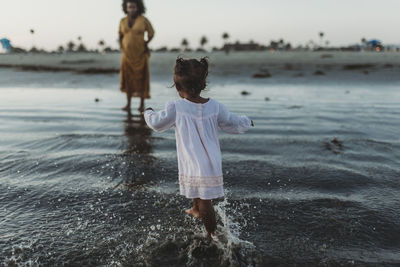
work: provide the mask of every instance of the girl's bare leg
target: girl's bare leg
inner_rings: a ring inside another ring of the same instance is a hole
[[[194,200],[193,198],[193,207],[190,209],[185,210],[186,213],[195,217],[196,218],[200,218],[199,211],[199,204],[198,204],[200,199],[199,198],[195,198]]]
[[[199,205],[199,214],[207,231],[210,236],[215,233],[216,227],[216,218],[214,209],[211,200],[202,200],[200,199],[198,203]]]

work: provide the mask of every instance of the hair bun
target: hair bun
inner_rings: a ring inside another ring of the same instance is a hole
[[[187,71],[187,67],[188,65],[186,60],[179,56],[176,60],[176,65],[175,70],[176,74],[180,75],[184,75]]]
[[[188,92],[189,94],[194,96],[199,95],[201,91],[205,89],[207,85],[208,67],[208,58],[204,57],[199,60],[195,59],[185,59],[178,55],[176,62],[174,71],[175,75],[174,79],[175,85],[178,91],[184,90]]]

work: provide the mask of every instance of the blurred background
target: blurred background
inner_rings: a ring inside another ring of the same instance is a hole
[[[150,0],[145,3],[147,7],[147,16],[151,21],[157,32],[151,46],[154,50],[163,49],[178,49],[184,46],[194,50],[201,48],[208,50],[216,50],[227,44],[257,44],[262,48],[310,49],[314,50],[320,48],[353,49],[355,50],[373,45],[370,41],[377,40],[389,50],[400,48],[395,26],[400,24],[400,20],[396,12],[400,7],[399,1],[387,0],[378,3],[372,0],[336,1],[272,1],[253,0],[249,2],[235,1],[216,1],[207,0],[200,2],[178,0],[164,1]],[[34,1],[21,0],[4,2],[0,13],[1,32],[0,37],[10,40],[11,47],[32,51],[62,52],[68,50],[93,51],[108,48],[112,50],[118,49],[117,35],[119,22],[123,15],[120,2],[107,0],[67,1],[56,1],[46,0]],[[183,39],[187,40],[187,45],[182,44]],[[204,36],[207,41],[200,42]]]

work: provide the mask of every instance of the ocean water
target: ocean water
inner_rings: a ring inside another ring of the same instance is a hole
[[[400,82],[366,82],[362,80],[346,83],[319,77],[303,77],[297,82],[270,82],[241,76],[232,78],[211,74],[209,88],[204,95],[226,104],[231,111],[250,116],[256,126],[243,135],[220,134],[226,197],[214,202],[217,214],[219,239],[214,242],[207,241],[201,222],[186,215],[183,210],[191,205],[190,201],[178,195],[177,164],[173,129],[161,134],[150,131],[136,113],[130,116],[120,110],[125,100],[118,88],[118,75],[79,75],[70,73],[22,72],[0,68],[0,80],[5,81],[0,88],[0,262],[6,266],[52,266],[56,265],[127,266],[394,266],[400,265],[400,119]],[[152,82],[152,98],[146,104],[160,110],[167,101],[178,97],[168,78],[154,75]],[[241,95],[244,90],[250,94]]]

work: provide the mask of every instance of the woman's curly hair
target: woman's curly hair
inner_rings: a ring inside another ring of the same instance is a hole
[[[178,91],[184,90],[191,96],[198,96],[202,90],[206,89],[207,83],[208,70],[209,64],[206,56],[199,60],[195,59],[183,59],[182,57],[178,57],[175,66],[174,71],[175,77],[174,81],[175,81],[174,85]]]
[[[132,3],[136,3],[138,10],[138,14],[141,15],[145,13],[146,12],[146,8],[143,2],[143,0],[123,0],[122,7],[123,10],[126,15],[127,13],[127,4],[128,2]]]

